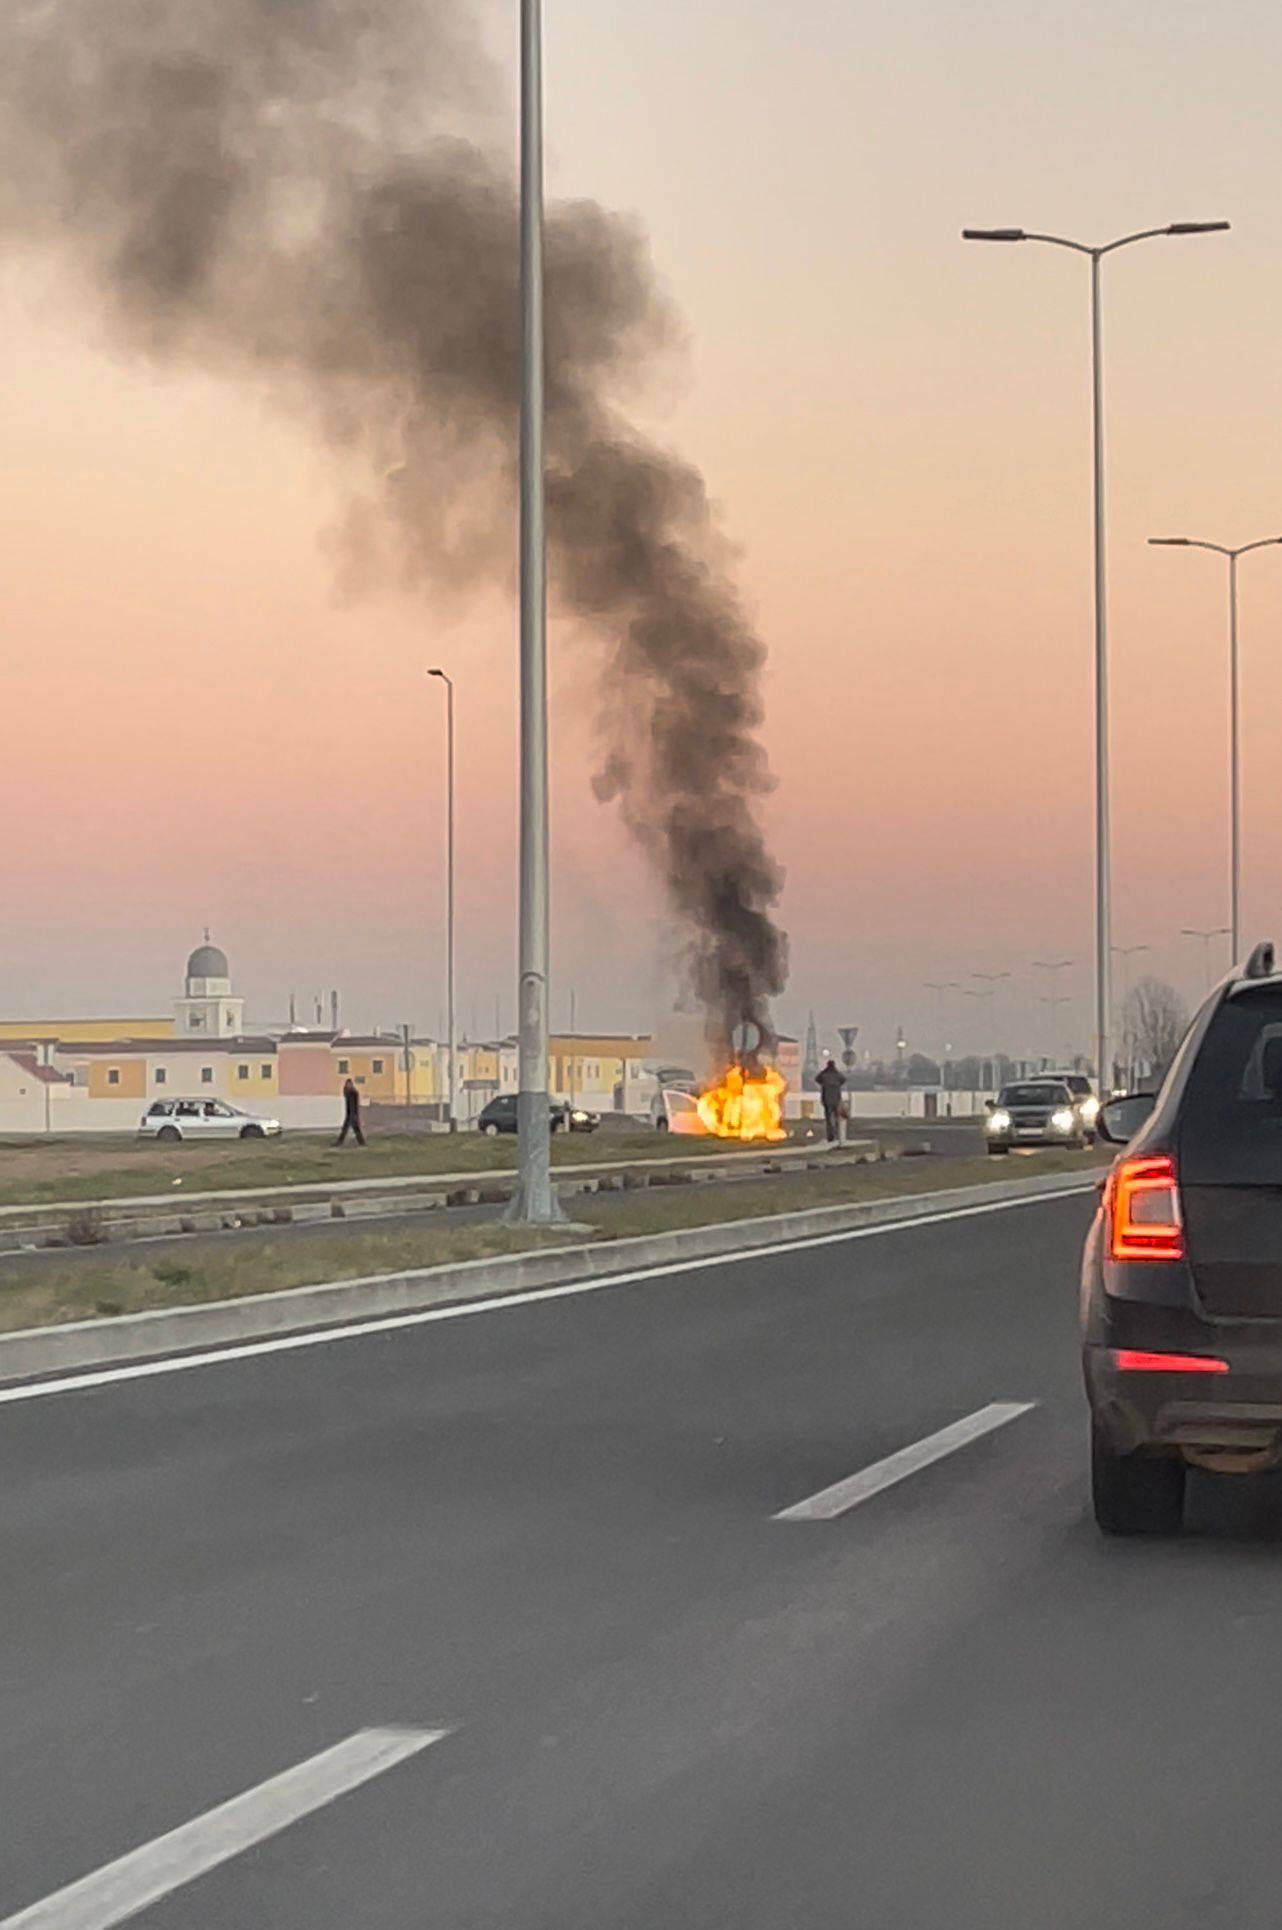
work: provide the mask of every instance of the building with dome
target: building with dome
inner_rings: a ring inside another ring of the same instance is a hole
[[[210,935],[207,929],[203,942],[193,950],[187,961],[184,994],[174,1001],[175,1037],[186,1039],[227,1039],[241,1035],[244,1028],[244,1000],[233,995],[228,959],[223,950],[210,942]]]

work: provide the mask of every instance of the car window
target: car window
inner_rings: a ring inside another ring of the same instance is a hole
[[[1264,1183],[1282,1185],[1282,989],[1272,986],[1241,994],[1224,1002],[1214,1015],[1191,1070],[1180,1110],[1178,1150],[1183,1177],[1190,1183]]]
[[[998,1103],[1004,1106],[1028,1106],[1061,1103],[1067,1102],[1070,1096],[1066,1086],[1042,1082],[1008,1086],[1002,1089]]]
[[[1090,1095],[1091,1088],[1089,1080],[1085,1076],[1077,1075],[1063,1081],[1072,1095],[1081,1097]]]
[[[152,1102],[149,1108],[149,1116],[169,1116],[173,1110],[172,1102],[164,1101]]]
[[[186,1117],[198,1117],[200,1112],[199,1105],[193,1101],[179,1102],[177,1110],[179,1116]]]

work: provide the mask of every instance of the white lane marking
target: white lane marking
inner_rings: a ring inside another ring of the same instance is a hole
[[[1081,1197],[1093,1189],[1093,1183],[1050,1193],[982,1203],[867,1227],[858,1227],[763,1247],[669,1263],[546,1288],[537,1288],[251,1342],[209,1349],[156,1360],[0,1387],[0,1406],[182,1372],[262,1356],[317,1347],[328,1344],[573,1297],[660,1277],[773,1259],[799,1251],[907,1231],[957,1220]]]
[[[836,1518],[862,1502],[1031,1410],[1036,1402],[1008,1403],[993,1403],[845,1479],[774,1515],[776,1521],[826,1521]]]
[[[108,1930],[198,1877],[448,1735],[449,1729],[367,1729],[172,1830],[0,1923],[0,1930]]]

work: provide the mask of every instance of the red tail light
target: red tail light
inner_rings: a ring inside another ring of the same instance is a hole
[[[1224,1374],[1229,1372],[1228,1363],[1221,1358],[1179,1354],[1120,1349],[1113,1352],[1113,1363],[1119,1370],[1135,1372],[1154,1372]]]
[[[1169,1156],[1162,1155],[1122,1160],[1112,1174],[1108,1188],[1108,1204],[1111,1228],[1111,1256],[1115,1261],[1182,1260],[1185,1250],[1175,1163]]]

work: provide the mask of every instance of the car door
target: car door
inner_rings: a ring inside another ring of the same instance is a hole
[[[184,1138],[200,1139],[206,1136],[203,1130],[204,1124],[200,1102],[193,1100],[178,1101],[175,1110],[175,1123],[182,1134]]]
[[[222,1139],[238,1137],[242,1121],[232,1108],[219,1100],[203,1102],[203,1123],[207,1136]]]

